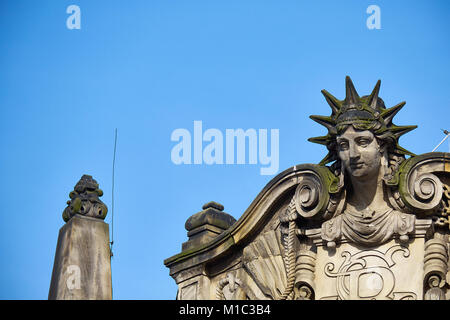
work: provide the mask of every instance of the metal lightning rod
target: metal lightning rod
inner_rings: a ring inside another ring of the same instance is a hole
[[[115,168],[116,149],[117,143],[117,127],[115,130],[114,149],[113,157],[112,174],[112,215],[111,220],[112,218],[111,225],[111,229],[112,235],[110,245],[111,257],[113,256],[113,252],[112,249],[114,242],[114,188]]]
[[[450,133],[450,132],[446,130],[441,129],[446,136],[443,139],[432,151],[433,153],[448,137],[449,139]]]

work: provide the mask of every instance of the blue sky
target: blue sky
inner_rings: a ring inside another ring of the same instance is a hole
[[[176,143],[170,140],[171,132],[180,127],[192,132],[195,119],[202,121],[204,129],[279,129],[279,172],[298,163],[317,163],[326,155],[326,149],[306,141],[308,137],[323,135],[326,131],[307,117],[312,114],[329,115],[330,111],[320,91],[326,89],[340,99],[344,98],[344,78],[350,75],[360,95],[369,94],[378,79],[382,80],[380,95],[388,107],[405,100],[407,105],[396,117],[396,124],[420,126],[400,140],[402,146],[418,154],[431,151],[444,137],[439,128],[450,129],[450,61],[449,57],[450,5],[449,1],[298,1],[115,1],[59,0],[35,1],[13,0],[0,2],[0,172],[2,181],[0,188],[0,299],[47,299],[59,228],[64,224],[61,215],[71,190],[84,173],[92,175],[104,191],[103,201],[111,208],[112,161],[114,141],[114,128],[118,128],[115,183],[114,254],[112,261],[114,299],[174,299],[177,289],[162,261],[181,251],[181,243],[187,240],[184,222],[191,215],[201,210],[203,204],[212,200],[222,203],[226,211],[238,219],[273,176],[260,175],[260,165],[175,165],[171,160],[171,151]],[[81,8],[81,30],[68,30],[66,8],[73,3]],[[373,3],[381,8],[381,30],[368,30],[366,8]],[[449,143],[444,143],[438,151],[449,151]],[[105,221],[111,224],[111,210]]]

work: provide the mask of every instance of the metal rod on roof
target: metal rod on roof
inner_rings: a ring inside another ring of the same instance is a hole
[[[450,132],[446,130],[443,130],[443,133],[446,135],[443,139],[432,151],[433,153],[448,137],[450,136]]]

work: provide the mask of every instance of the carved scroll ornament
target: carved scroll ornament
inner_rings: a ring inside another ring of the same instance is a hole
[[[74,186],[74,191],[70,192],[69,196],[71,200],[67,201],[67,206],[63,212],[63,218],[65,222],[69,221],[75,214],[101,219],[105,219],[107,212],[107,206],[98,198],[103,195],[103,191],[99,187],[98,183],[89,175],[83,175],[79,182]]]

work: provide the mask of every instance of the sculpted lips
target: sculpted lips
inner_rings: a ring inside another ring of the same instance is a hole
[[[350,168],[354,170],[355,169],[360,169],[364,166],[364,162],[358,161],[360,162],[354,162],[350,163]]]

